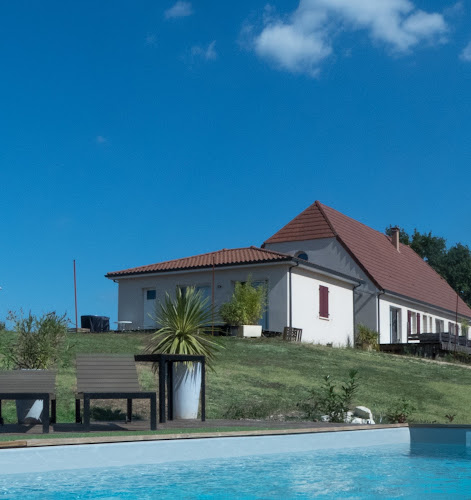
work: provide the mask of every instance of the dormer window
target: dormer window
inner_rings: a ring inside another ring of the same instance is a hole
[[[307,253],[303,251],[299,251],[296,255],[297,258],[300,259],[307,261],[308,261],[308,257]]]

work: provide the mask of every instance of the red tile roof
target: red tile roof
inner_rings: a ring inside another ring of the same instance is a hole
[[[251,247],[231,249],[224,249],[217,251],[204,254],[147,265],[108,273],[105,277],[112,278],[128,275],[132,275],[159,272],[189,269],[207,268],[213,267],[213,262],[216,267],[221,266],[271,262],[288,261],[294,257],[274,251],[251,246]]]
[[[270,243],[336,237],[375,283],[379,289],[385,290],[452,311],[456,311],[457,301],[457,294],[440,275],[433,270],[426,262],[407,245],[401,244],[399,253],[395,248],[389,237],[317,201],[265,242]],[[458,313],[471,318],[471,310],[464,301],[458,298]]]
[[[266,241],[267,244],[290,241],[298,241],[334,237],[335,235],[333,230],[316,203],[314,203],[291,221]]]

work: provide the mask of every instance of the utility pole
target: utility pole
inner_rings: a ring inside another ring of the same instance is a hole
[[[77,305],[77,298],[76,279],[76,262],[74,258],[73,262],[74,278],[74,286],[75,306],[75,324],[76,328],[75,329],[77,334],[78,332],[78,324]]]

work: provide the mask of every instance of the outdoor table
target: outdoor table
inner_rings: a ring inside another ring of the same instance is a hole
[[[159,364],[159,422],[166,423],[166,417],[169,421],[174,419],[173,413],[173,363],[186,361],[199,362],[202,364],[201,394],[201,420],[205,422],[205,356],[191,355],[152,354],[146,354],[142,355],[134,355],[135,362],[150,362]],[[166,416],[166,386],[168,393],[168,401],[167,418]]]
[[[122,320],[124,321],[118,321],[114,323],[117,323],[117,327],[118,331],[122,331],[121,332],[125,331],[127,326],[132,324],[132,321],[128,321]]]

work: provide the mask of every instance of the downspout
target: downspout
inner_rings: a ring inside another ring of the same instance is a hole
[[[295,264],[289,267],[289,327],[292,328],[292,268],[297,267],[299,264],[298,260],[297,262],[296,260]]]
[[[380,295],[384,295],[385,293],[385,291],[384,290],[377,293],[377,314],[378,320],[377,324],[378,340],[378,345],[380,342],[380,324],[381,326],[380,319]]]

